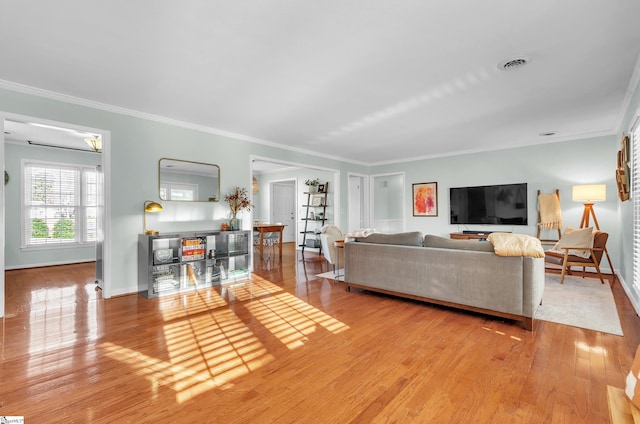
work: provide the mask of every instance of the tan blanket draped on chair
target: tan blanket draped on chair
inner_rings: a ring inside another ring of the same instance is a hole
[[[538,197],[538,207],[540,215],[540,228],[544,230],[561,229],[562,227],[562,215],[559,198],[554,192],[550,194],[540,194]]]

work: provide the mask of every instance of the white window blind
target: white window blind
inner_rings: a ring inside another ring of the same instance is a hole
[[[35,162],[24,162],[23,167],[24,176],[23,231],[23,247],[54,246],[94,242],[96,238],[96,197],[97,187],[95,170],[86,167]]]
[[[636,292],[640,294],[640,118],[631,133],[631,141],[632,149],[631,160],[632,164],[631,179],[631,199],[633,207],[633,285]]]

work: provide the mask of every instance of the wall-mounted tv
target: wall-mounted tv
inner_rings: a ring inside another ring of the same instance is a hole
[[[511,184],[450,188],[450,224],[483,224],[506,225],[527,225],[528,210],[527,199],[527,184],[523,183]]]

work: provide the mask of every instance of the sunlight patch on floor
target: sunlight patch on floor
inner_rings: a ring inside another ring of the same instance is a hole
[[[302,345],[307,340],[307,336],[315,331],[317,326],[321,326],[331,333],[336,334],[348,329],[349,327],[334,318],[287,292],[280,290],[280,292],[271,296],[257,299],[246,305],[247,309],[268,329],[286,345],[290,350]],[[268,287],[270,285],[278,287],[267,281],[263,280],[261,284]]]
[[[175,390],[177,403],[182,403],[210,389],[232,387],[233,380],[259,368],[275,359],[262,344],[254,330],[267,330],[276,337],[289,349],[294,349],[303,345],[309,335],[321,328],[334,334],[347,330],[348,326],[284,290],[283,288],[259,277],[223,286],[220,294],[215,290],[200,291],[161,300],[159,308],[166,323],[163,328],[168,360],[157,359],[140,352],[108,342],[99,346],[107,356],[130,366],[139,375],[149,380],[152,392],[156,394],[163,385]],[[258,322],[248,327],[230,307],[235,303],[237,308],[245,308]]]

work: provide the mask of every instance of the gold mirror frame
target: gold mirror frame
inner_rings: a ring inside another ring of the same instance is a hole
[[[218,165],[206,163],[182,160],[170,158],[161,158],[158,163],[158,189],[160,199],[164,201],[199,202],[218,202],[220,199],[220,169]],[[170,193],[178,188],[177,192],[183,191],[186,198],[173,198]],[[196,192],[193,196],[193,200],[187,198],[192,187]]]

